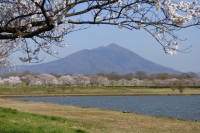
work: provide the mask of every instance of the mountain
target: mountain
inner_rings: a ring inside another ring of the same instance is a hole
[[[67,74],[65,73],[72,74],[93,74],[103,72],[101,73],[106,73],[115,72],[119,74],[123,74],[132,73],[139,71],[144,71],[148,73],[159,73],[163,72],[172,73],[182,73],[180,72],[175,70],[152,62],[145,59],[131,51],[115,44],[114,43],[105,47],[103,46],[90,50],[85,49],[60,59],[46,63],[33,65],[29,66],[25,65],[19,66],[19,68],[16,72],[22,72],[26,70],[28,70],[31,72],[42,73],[46,73]]]
[[[197,72],[197,73],[200,78],[200,72]]]

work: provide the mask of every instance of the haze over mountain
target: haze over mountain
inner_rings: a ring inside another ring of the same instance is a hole
[[[200,72],[197,72],[197,73],[199,76],[200,78]]]
[[[90,50],[85,49],[72,54],[60,59],[46,63],[33,65],[30,66],[26,65],[19,66],[19,68],[16,72],[22,72],[26,70],[28,70],[31,72],[42,73],[46,73],[67,74],[65,73],[72,74],[93,74],[103,72],[101,73],[106,73],[115,72],[119,74],[123,74],[132,73],[139,71],[144,71],[148,73],[159,73],[163,72],[172,73],[182,73],[178,71],[171,68],[165,67],[161,65],[152,62],[145,59],[131,51],[115,44],[114,43],[107,46],[106,47],[102,46],[98,48]]]

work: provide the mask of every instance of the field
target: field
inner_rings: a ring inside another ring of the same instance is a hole
[[[177,90],[173,90],[173,88],[169,87],[154,87],[150,86],[150,87],[130,86],[98,86],[100,87],[94,86],[82,87],[78,86],[64,87],[26,87],[24,83],[14,87],[11,87],[7,85],[0,86],[0,97],[25,96],[59,96],[78,95],[127,95],[200,95],[200,88],[195,87],[191,88],[188,88],[190,87],[184,89],[183,93],[180,93],[180,91],[176,89]]]

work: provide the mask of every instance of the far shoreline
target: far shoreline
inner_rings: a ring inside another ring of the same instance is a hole
[[[181,94],[179,90],[174,90],[170,88],[142,88],[122,87],[115,88],[105,87],[97,87],[93,88],[87,87],[89,88],[81,87],[61,88],[25,88],[22,87],[18,88],[3,88],[0,92],[0,98],[4,98],[21,97],[57,97],[76,96],[187,96],[200,95],[200,89],[198,88],[192,89],[194,88],[186,88]]]
[[[99,94],[101,95],[95,94],[45,94],[41,95],[0,95],[0,98],[14,98],[29,97],[68,97],[68,96],[70,97],[75,96],[73,97],[80,96],[84,96],[82,97],[87,96],[200,96],[200,94],[119,94],[121,95],[113,94],[114,95],[110,94],[104,94],[106,95]]]

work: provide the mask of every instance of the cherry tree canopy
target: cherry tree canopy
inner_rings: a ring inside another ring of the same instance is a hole
[[[12,64],[9,60],[9,56],[16,51],[20,51],[25,53],[24,57],[19,57],[22,62],[38,62],[44,60],[39,57],[39,53],[43,51],[53,56],[58,57],[58,52],[54,51],[51,46],[55,45],[61,47],[65,47],[68,45],[63,43],[64,36],[71,32],[88,28],[91,25],[97,24],[98,25],[112,25],[121,28],[126,28],[130,30],[145,30],[160,43],[166,53],[171,55],[183,50],[178,50],[178,46],[180,39],[175,33],[175,31],[192,26],[198,26],[200,23],[200,6],[198,6],[197,0],[189,1],[191,2],[174,0],[100,0],[0,0],[0,64],[2,68],[7,69]]]

